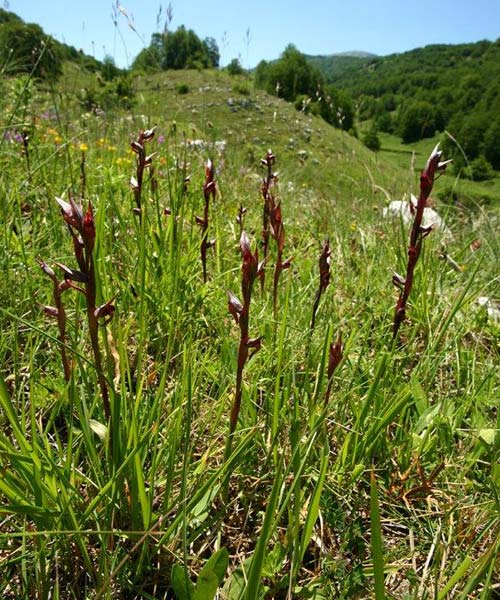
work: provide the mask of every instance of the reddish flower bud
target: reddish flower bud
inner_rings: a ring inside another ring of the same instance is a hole
[[[403,289],[405,285],[406,281],[404,277],[397,273],[394,273],[392,279],[392,283],[397,287],[400,289]]]
[[[146,142],[152,140],[155,132],[156,126],[153,127],[147,130],[142,131],[140,135],[141,139]]]
[[[320,286],[323,292],[327,288],[330,282],[330,272],[331,254],[331,250],[329,246],[329,240],[326,240],[323,246],[322,252],[319,259],[320,281]]]
[[[64,278],[68,280],[83,283],[88,283],[88,275],[80,271],[73,270],[61,263],[56,262],[55,264],[63,271]]]
[[[55,282],[57,281],[57,278],[54,271],[42,260],[39,260],[38,263],[43,272]]]
[[[256,250],[254,255],[251,251],[249,240],[244,230],[241,235],[240,244],[240,248],[243,261],[241,269],[242,273],[242,283],[241,281],[243,298],[245,304],[250,302],[251,292],[253,284],[259,273],[258,251]]]
[[[95,223],[92,206],[93,205],[89,202],[88,206],[87,211],[83,219],[82,234],[83,239],[85,246],[89,252],[93,251],[96,236]]]
[[[237,325],[239,321],[239,317],[243,310],[243,306],[239,300],[231,291],[227,291],[228,301],[228,309],[230,313],[233,317]]]
[[[58,318],[59,312],[59,310],[55,307],[50,306],[46,305],[42,305],[42,309],[46,315],[54,318]]]
[[[144,164],[145,167],[151,166],[152,162],[152,159],[158,154],[155,152],[145,157]]]
[[[246,344],[247,348],[252,349],[259,350],[261,347],[261,343],[262,337],[257,337],[259,338],[251,338],[247,340],[246,339]]]
[[[282,270],[286,270],[286,269],[290,268],[291,264],[293,260],[293,257],[291,257],[282,262],[281,267]]]
[[[139,185],[137,179],[133,176],[131,176],[130,181],[130,185],[131,187],[134,192],[138,192],[139,190]]]
[[[328,379],[331,379],[335,370],[340,363],[343,357],[342,335],[340,333],[336,342],[330,344],[329,354],[328,369]]]
[[[96,308],[94,312],[95,317],[100,318],[108,317],[112,318],[114,314],[115,310],[114,301],[113,297],[111,300],[104,304]]]
[[[133,141],[131,144],[131,149],[137,154],[142,154],[144,153],[144,149],[143,145],[136,141]]]
[[[216,185],[214,179],[214,168],[213,163],[209,158],[205,166],[205,181],[203,189],[205,200],[208,200],[210,196],[215,200],[216,190]]]
[[[75,203],[73,199],[71,198],[69,203],[58,197],[56,197],[56,201],[57,201],[61,209],[62,214],[65,221],[71,226],[75,228],[79,231],[81,231],[83,224],[83,211],[81,206]]]

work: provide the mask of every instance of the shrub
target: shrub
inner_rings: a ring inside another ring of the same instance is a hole
[[[374,124],[364,135],[362,139],[363,143],[371,150],[375,151],[379,151],[381,147],[380,138],[379,140],[377,128]]]
[[[233,58],[227,66],[226,69],[229,74],[233,76],[240,75],[244,74],[244,70],[238,58]]]
[[[240,83],[233,86],[233,90],[234,92],[244,96],[249,96],[251,93],[251,88],[248,84],[242,83]]]
[[[414,142],[424,138],[433,136],[437,128],[435,111],[433,105],[425,101],[414,101],[406,104],[401,111],[398,130],[403,142],[408,143]]]
[[[176,89],[177,93],[181,95],[185,95],[189,93],[189,87],[187,84],[183,83],[184,84],[179,84]]]
[[[473,160],[470,165],[470,178],[474,181],[483,181],[494,178],[494,172],[491,165],[486,158],[482,155]]]

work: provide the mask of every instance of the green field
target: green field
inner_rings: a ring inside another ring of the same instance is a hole
[[[381,135],[382,151],[375,155],[354,138],[254,88],[250,80],[215,71],[182,71],[136,78],[134,108],[91,111],[78,102],[82,88],[99,85],[71,64],[56,87],[36,88],[30,79],[2,79],[0,169],[0,269],[0,595],[7,599],[129,598],[226,599],[316,598],[493,599],[500,595],[500,425],[499,322],[477,301],[480,296],[499,300],[499,182],[491,184],[489,202],[472,202],[452,201],[442,190],[477,185],[446,175],[435,180],[434,207],[444,215],[453,237],[434,231],[425,238],[404,323],[395,342],[391,333],[398,290],[390,283],[394,272],[405,274],[409,232],[398,222],[383,220],[382,209],[390,201],[418,191],[419,173],[434,145],[428,140],[403,152],[395,139]],[[249,315],[249,354],[238,382],[243,314],[234,299],[239,326],[228,309],[228,290],[244,302],[245,276],[257,248],[262,259],[264,157],[270,148],[276,156],[274,198],[281,206],[284,246],[279,250],[271,232],[264,282],[253,282]],[[331,247],[330,284],[321,294],[314,330],[310,325],[320,278],[319,257],[326,238]],[[143,144],[149,157],[142,184],[131,143],[154,126],[154,137]],[[205,168],[208,158],[214,162],[216,192],[204,217]],[[343,356],[332,374],[330,360],[341,335]],[[199,248],[213,238],[217,241],[207,250],[205,283]],[[275,265],[291,257],[291,266],[275,275]],[[248,234],[250,248],[240,249],[241,228]],[[242,405],[233,426],[239,388]]]

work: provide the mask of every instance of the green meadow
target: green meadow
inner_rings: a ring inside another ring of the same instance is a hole
[[[436,228],[424,237],[404,320],[394,340],[393,323],[399,292],[392,282],[394,273],[405,275],[410,227],[382,215],[389,201],[419,194],[419,178],[436,140],[429,139],[404,148],[396,138],[380,133],[382,150],[374,154],[354,137],[254,87],[250,78],[217,71],[179,71],[134,78],[130,108],[122,97],[103,111],[82,103],[81,89],[98,89],[99,81],[68,63],[58,83],[37,85],[30,77],[2,78],[0,103],[0,595],[6,599],[245,599],[304,598],[493,599],[500,595],[500,420],[499,317],[499,183],[463,182],[451,173],[436,177],[431,200],[452,234]],[[267,259],[263,263],[263,180],[282,214],[270,218]],[[329,285],[320,285],[320,254],[329,240]],[[271,148],[275,159],[269,170],[262,161]]]

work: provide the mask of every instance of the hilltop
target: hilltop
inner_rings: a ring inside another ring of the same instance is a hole
[[[345,52],[322,55],[305,55],[309,63],[320,71],[328,83],[335,83],[338,77],[344,74],[360,68],[373,59],[378,57],[376,55],[368,52],[360,51],[349,51]]]

